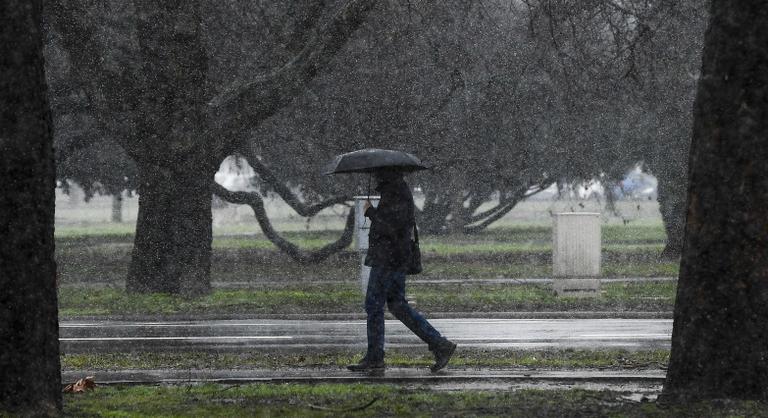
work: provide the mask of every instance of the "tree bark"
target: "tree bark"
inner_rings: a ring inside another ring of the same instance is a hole
[[[654,172],[657,176],[657,198],[666,234],[667,241],[660,257],[670,259],[677,259],[681,256],[683,247],[685,223],[686,191],[688,186],[685,159],[681,152],[678,159],[661,162],[662,167]],[[685,147],[686,152],[689,147]]]
[[[205,87],[208,68],[202,33],[200,5],[198,1],[181,2],[140,0],[135,2],[141,67],[144,77],[137,96],[130,99],[139,102],[135,131],[137,139],[122,146],[136,162],[139,170],[139,208],[133,252],[126,283],[126,290],[139,293],[162,292],[194,297],[210,291],[210,267],[212,232],[211,196],[210,188],[218,161],[199,140],[206,131],[206,106]]]
[[[421,230],[428,234],[442,234],[446,232],[446,224],[447,218],[450,213],[450,205],[448,199],[448,194],[441,189],[431,191],[428,190],[425,194],[425,201],[422,209],[418,214],[418,223]]]
[[[111,218],[112,223],[122,223],[123,219],[122,213],[123,203],[123,197],[121,193],[111,195],[112,199]]]
[[[41,22],[42,1],[6,0],[0,3],[0,238],[0,351],[0,416],[3,410],[32,415],[54,415],[62,408],[59,351],[56,282],[56,267],[54,259],[54,199],[55,177],[52,130],[43,66]]]
[[[763,0],[746,0],[739,2],[712,0],[710,26],[706,36],[701,78],[697,92],[689,175],[690,181],[685,238],[675,310],[670,364],[663,394],[672,399],[721,398],[768,399],[768,217],[765,212],[768,205],[768,8]]]
[[[158,292],[197,296],[210,292],[210,274],[212,230],[211,189],[215,170],[208,168],[208,176],[186,170],[174,172],[163,167],[139,164],[140,177],[139,196],[139,207],[133,251],[126,284],[127,291],[145,293]]]

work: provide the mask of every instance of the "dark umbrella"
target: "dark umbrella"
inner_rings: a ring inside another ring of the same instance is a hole
[[[408,172],[427,169],[429,168],[418,158],[411,154],[400,151],[370,148],[351,152],[343,154],[337,156],[327,165],[323,171],[325,175],[344,173],[371,173],[377,170],[384,169],[391,169],[399,171]]]

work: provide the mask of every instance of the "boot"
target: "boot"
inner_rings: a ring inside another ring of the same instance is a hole
[[[438,371],[444,368],[448,363],[450,359],[458,346],[454,343],[447,340],[442,344],[434,351],[435,363],[429,368],[433,373]]]
[[[356,372],[368,372],[383,371],[386,367],[383,360],[377,361],[370,361],[365,357],[357,364],[347,365],[348,370]]]

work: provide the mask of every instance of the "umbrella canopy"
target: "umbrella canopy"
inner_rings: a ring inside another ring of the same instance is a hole
[[[405,172],[410,172],[429,168],[418,158],[411,154],[400,151],[370,148],[354,151],[336,156],[323,170],[324,174],[355,173],[368,173],[383,169],[392,169]]]

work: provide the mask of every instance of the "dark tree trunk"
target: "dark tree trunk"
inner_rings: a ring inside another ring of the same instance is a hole
[[[688,151],[688,147],[681,147],[681,152],[673,154],[679,156],[678,159],[662,161],[659,169],[653,172],[657,175],[658,184],[657,188],[659,207],[667,238],[664,250],[661,255],[663,258],[676,259],[680,257],[682,253],[684,236],[685,220],[686,194],[688,184],[686,170],[686,158],[684,152]]]
[[[144,293],[159,292],[196,296],[210,292],[210,268],[212,233],[211,188],[215,171],[209,167],[207,175],[194,171],[175,172],[159,167],[139,164],[140,175],[139,208],[134,245],[126,286],[127,291]]]
[[[53,232],[55,175],[52,133],[43,66],[41,22],[42,1],[18,0],[0,1],[0,238],[0,351],[0,410],[13,411],[34,415],[52,415],[61,409],[61,390]]]
[[[441,234],[446,232],[446,226],[447,218],[450,212],[450,205],[444,195],[435,197],[433,193],[426,193],[425,202],[417,220],[420,228],[424,233],[431,234]]]
[[[122,213],[123,203],[123,198],[122,193],[112,194],[111,222],[116,223],[122,223],[123,219]]]
[[[142,113],[137,123],[137,131],[142,139],[131,144],[141,151],[127,147],[128,151],[137,163],[139,171],[139,208],[133,252],[126,283],[127,291],[144,293],[159,292],[196,296],[210,292],[210,268],[212,233],[211,184],[220,159],[198,142],[206,130],[206,104],[205,89],[207,69],[207,59],[202,39],[200,2],[162,1],[141,1],[136,3],[138,38],[146,82],[141,94]]]
[[[664,392],[670,399],[719,398],[768,399],[768,217],[765,212],[768,207],[768,8],[763,0],[747,0],[736,2],[713,0],[711,8],[710,27],[706,35],[702,71],[695,107],[686,229],[675,310],[671,358]]]

